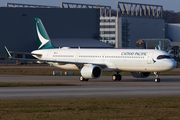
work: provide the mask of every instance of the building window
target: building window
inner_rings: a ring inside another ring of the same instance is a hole
[[[115,31],[102,31],[99,33],[104,34],[115,34]]]
[[[115,40],[115,37],[101,37],[101,40]]]
[[[115,22],[115,20],[113,19],[111,19],[110,22]]]
[[[100,20],[100,22],[115,22],[115,19],[111,19],[105,20],[107,19],[103,20]]]
[[[115,28],[115,25],[103,25],[101,26],[99,27],[101,28]]]

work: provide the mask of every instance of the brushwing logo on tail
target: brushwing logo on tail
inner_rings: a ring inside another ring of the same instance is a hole
[[[36,26],[37,32],[39,39],[41,42],[41,44],[38,49],[39,49],[46,44],[49,40],[45,39],[40,33],[37,25]]]

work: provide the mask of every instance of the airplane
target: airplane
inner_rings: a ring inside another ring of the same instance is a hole
[[[155,82],[160,82],[159,76],[160,72],[169,71],[176,67],[176,63],[174,59],[166,52],[161,50],[155,49],[154,50],[150,49],[90,49],[72,48],[67,47],[57,48],[53,45],[46,31],[42,22],[39,18],[35,18],[35,25],[37,36],[38,45],[38,49],[33,51],[30,53],[20,53],[23,54],[29,54],[33,56],[38,59],[31,59],[13,58],[11,55],[12,51],[8,51],[8,49],[4,46],[9,58],[13,59],[22,60],[45,62],[53,66],[66,70],[79,70],[81,74],[79,78],[80,81],[87,81],[90,79],[96,79],[101,77],[102,72],[117,72],[112,77],[112,81],[120,81],[122,78],[119,73],[124,71],[127,72],[131,72],[132,76],[136,78],[145,78],[149,77],[152,71],[156,75]]]

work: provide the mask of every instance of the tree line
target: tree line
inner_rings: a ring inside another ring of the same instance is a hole
[[[165,23],[180,23],[180,12],[177,12],[165,10],[164,12],[163,10],[163,19],[165,19]]]

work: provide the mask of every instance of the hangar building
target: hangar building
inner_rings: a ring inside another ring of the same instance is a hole
[[[170,39],[172,41],[180,42],[180,24],[178,23],[168,23],[170,24],[166,24],[166,37]]]
[[[3,45],[7,46],[8,49],[13,51],[30,52],[33,50],[37,49],[37,42],[35,30],[34,19],[37,17],[41,19],[53,43],[57,47],[87,47],[92,48],[90,47],[97,48],[101,47],[104,48],[111,47],[110,45],[103,43],[99,41],[99,18],[100,16],[99,9],[89,9],[85,8],[81,9],[68,9],[53,7],[46,6],[18,7],[12,6],[14,7],[0,7],[0,17],[1,15],[0,22],[0,45],[1,43],[0,52],[0,59],[3,60],[7,58]]]
[[[28,5],[22,4],[15,4],[11,3],[7,4],[7,7],[0,7],[0,15],[1,17],[0,22],[1,26],[0,31],[0,42],[2,46],[6,45],[9,50],[26,52],[30,52],[35,49],[37,49],[37,45],[34,22],[34,18],[37,17],[41,19],[53,43],[57,47],[74,47],[97,48],[113,48],[114,46],[117,48],[134,48],[136,45],[136,41],[140,39],[164,38],[165,32],[163,14],[162,15],[163,6],[155,5],[144,4],[121,2],[117,2],[117,13],[115,16],[111,16],[111,6],[92,5],[71,3],[61,3],[61,7],[49,6]],[[4,48],[0,46],[0,59],[3,60],[7,58]],[[64,6],[68,6],[65,8]]]
[[[122,2],[117,2],[117,11],[116,15],[111,15],[111,7],[109,6],[101,6],[100,4],[100,41],[113,46],[117,48],[135,48],[136,44],[136,41],[140,39],[152,39],[157,38],[155,39],[160,39],[164,38],[165,34],[165,22],[163,18],[163,6],[159,5],[143,4],[136,3]],[[75,7],[76,8],[82,8],[84,7],[93,9],[95,5],[86,4],[70,3],[62,2],[61,5],[62,8],[66,8],[64,7],[71,9]]]
[[[127,48],[135,48],[136,44],[136,41],[140,39],[164,38],[165,34],[165,22],[163,18],[163,6],[157,5],[143,4],[135,3],[121,2],[117,2],[117,15],[116,17],[112,16],[104,16],[106,17],[101,16],[100,19],[100,31],[101,41],[112,45],[116,46],[116,48],[122,48],[120,47]]]

